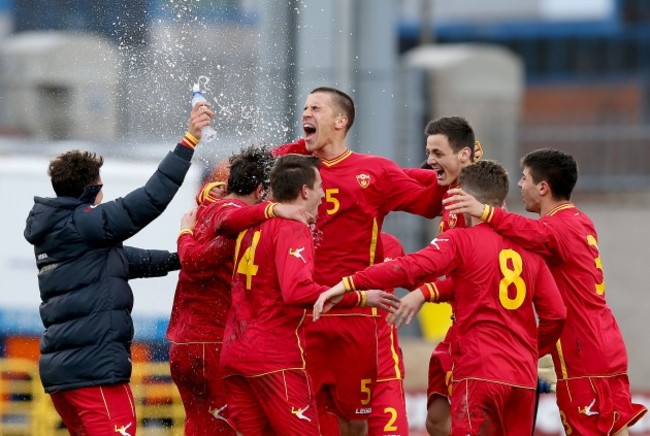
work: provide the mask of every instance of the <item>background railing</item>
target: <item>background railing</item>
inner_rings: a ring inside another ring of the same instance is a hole
[[[44,393],[38,374],[38,364],[32,360],[26,359],[5,358],[0,360],[0,434],[4,436],[56,436],[68,434],[59,417],[48,395]],[[171,379],[168,362],[144,362],[134,363],[131,385],[135,401],[138,435],[160,435],[179,436],[183,434],[185,413],[179,393]]]

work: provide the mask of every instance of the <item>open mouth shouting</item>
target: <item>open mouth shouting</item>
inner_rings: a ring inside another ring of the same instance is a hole
[[[303,130],[305,135],[305,139],[308,141],[313,138],[317,130],[315,126],[313,124],[309,123],[304,123],[303,126]]]

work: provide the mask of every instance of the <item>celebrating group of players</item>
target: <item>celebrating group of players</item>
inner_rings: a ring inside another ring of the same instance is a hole
[[[631,402],[625,345],[613,315],[605,300],[605,284],[595,228],[589,218],[569,200],[577,179],[577,164],[571,156],[549,148],[526,154],[519,183],[526,210],[540,214],[540,219],[529,219],[502,209],[510,181],[501,163],[479,159],[483,152],[465,118],[443,117],[425,126],[428,169],[402,169],[386,158],[350,151],[344,141],[356,115],[353,100],[335,88],[317,88],[308,95],[302,115],[304,139],[269,150],[252,146],[229,158],[229,173],[205,184],[197,196],[198,208],[184,215],[177,244],[181,268],[168,332],[172,376],[181,393],[187,414],[185,434],[300,435],[408,435],[403,385],[404,368],[395,328],[411,320],[425,302],[451,302],[455,323],[430,356],[427,429],[433,435],[522,435],[532,433],[539,357],[550,352],[555,368],[558,407],[567,435],[624,434],[647,410]],[[381,231],[383,220],[390,211],[405,211],[429,218],[441,216],[440,234],[422,251],[405,256],[398,241]],[[204,120],[214,116],[208,107],[196,105],[191,119]],[[398,286],[413,290],[400,301],[387,290]]]

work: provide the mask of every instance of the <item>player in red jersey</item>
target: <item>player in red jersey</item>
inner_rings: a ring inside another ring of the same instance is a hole
[[[222,369],[225,378],[231,422],[238,432],[245,435],[263,434],[316,435],[320,433],[318,413],[305,362],[304,322],[307,314],[305,307],[310,307],[327,287],[318,284],[312,279],[314,267],[314,244],[310,228],[303,223],[284,219],[276,219],[267,221],[240,234],[237,241],[232,289],[233,305],[228,318],[221,361]],[[316,157],[289,155],[277,160],[271,174],[271,187],[275,201],[302,205],[315,216],[324,194],[321,178],[318,171],[319,161]],[[396,299],[391,295],[380,291],[358,294],[352,305],[383,305]]]
[[[453,363],[452,418],[452,434],[528,434],[532,426],[535,394],[538,352],[546,353],[559,336],[566,314],[559,292],[547,267],[540,256],[526,251],[495,232],[477,219],[471,219],[467,229],[452,229],[435,238],[429,246],[418,252],[392,261],[374,266],[347,278],[320,297],[314,309],[315,314],[321,310],[320,304],[332,294],[336,295],[344,290],[400,286],[410,287],[431,274],[446,274],[454,280],[456,308],[456,333],[450,345]],[[502,205],[508,190],[508,181],[505,169],[495,162],[483,161],[463,169],[460,180],[463,188],[496,207]],[[394,315],[400,316],[400,308]]]
[[[167,336],[170,341],[170,366],[172,378],[179,389],[186,413],[185,435],[236,434],[226,420],[227,414],[225,391],[219,365],[225,322],[231,303],[230,292],[235,240],[213,234],[214,222],[223,214],[238,213],[242,206],[258,202],[269,184],[265,183],[272,158],[268,151],[258,147],[248,147],[230,158],[230,170],[226,197],[220,200],[225,183],[211,182],[204,185],[197,196],[198,208],[184,215],[178,241],[178,252],[182,266],[174,299]]]
[[[429,217],[437,216],[441,210],[440,204],[446,189],[435,182],[425,186],[408,176],[393,162],[381,157],[351,152],[345,145],[345,138],[354,121],[355,113],[353,100],[341,91],[331,88],[317,88],[308,95],[303,112],[302,120],[306,150],[321,158],[322,164],[321,170],[326,196],[320,209],[316,227],[323,235],[316,253],[316,281],[330,286],[336,283],[340,277],[383,260],[383,245],[379,236],[385,215],[394,210],[401,210]],[[333,310],[317,324],[307,326],[307,354],[316,389],[325,395],[327,406],[339,416],[343,435],[365,434],[367,425],[365,421],[372,410],[372,391],[376,373],[377,353],[367,345],[376,343],[376,313],[369,311]],[[353,355],[358,364],[351,367],[349,362]]]
[[[566,434],[592,435],[597,434],[627,434],[627,429],[648,411],[641,405],[632,403],[627,372],[627,354],[622,335],[612,312],[606,302],[604,277],[596,230],[591,220],[569,200],[578,177],[577,164],[571,155],[552,149],[540,149],[527,154],[522,160],[523,174],[518,184],[520,188],[526,210],[538,213],[541,218],[537,220],[487,206],[461,190],[453,192],[448,208],[458,213],[467,213],[481,218],[497,231],[527,248],[541,253],[545,258],[556,281],[568,310],[566,325],[552,353],[557,379],[557,401]]]
[[[439,184],[453,188],[458,187],[461,170],[481,158],[483,151],[479,142],[475,140],[475,135],[471,126],[464,118],[455,116],[439,118],[428,123],[425,129],[426,143],[427,166],[436,172]],[[445,436],[449,434],[451,427],[449,397],[451,370],[452,370],[449,346],[455,332],[454,324],[452,324],[443,340],[436,347],[432,353],[429,364],[427,396],[427,416],[426,427],[431,436]],[[453,228],[465,228],[465,221],[462,215],[443,210],[440,222],[440,233]],[[425,302],[421,293],[416,292],[410,295],[406,301],[413,299],[420,306]],[[428,286],[449,288],[448,286],[435,283]],[[452,313],[455,313],[455,302],[451,300]]]

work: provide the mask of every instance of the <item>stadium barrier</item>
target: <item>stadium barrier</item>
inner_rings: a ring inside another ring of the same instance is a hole
[[[45,394],[38,375],[38,364],[30,359],[2,358],[0,362],[0,436],[62,436],[68,434],[55,410],[49,395]],[[138,435],[160,435],[179,436],[183,434],[185,414],[179,393],[171,379],[168,362],[143,362],[134,364],[131,385],[134,397],[138,422]]]

